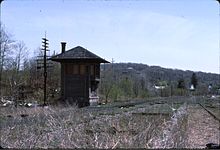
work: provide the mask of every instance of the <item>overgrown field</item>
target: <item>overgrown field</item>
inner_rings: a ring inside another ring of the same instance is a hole
[[[55,106],[30,108],[20,107],[16,108],[12,107],[7,107],[1,108],[0,122],[1,128],[1,132],[0,143],[2,147],[11,148],[182,148],[187,147],[186,137],[185,133],[187,125],[187,116],[188,118],[187,108],[188,102],[180,98],[175,98],[174,100],[164,99],[154,99],[146,101],[139,101],[128,103],[116,103],[99,106],[89,107],[80,109],[73,106]]]

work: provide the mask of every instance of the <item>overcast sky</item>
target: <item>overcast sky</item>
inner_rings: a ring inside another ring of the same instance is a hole
[[[219,13],[219,4],[214,0],[104,0],[26,0],[4,0],[2,3],[2,21],[8,32],[12,33],[15,40],[20,40],[24,41],[32,55],[34,50],[41,46],[41,38],[45,36],[45,30],[50,43],[50,50],[60,53],[60,42],[63,41],[67,42],[67,50],[79,45],[104,58],[110,62],[113,57],[116,62],[128,62],[141,63],[151,65],[157,65],[168,68],[176,68],[186,70],[201,71],[219,73],[219,24],[220,20]]]

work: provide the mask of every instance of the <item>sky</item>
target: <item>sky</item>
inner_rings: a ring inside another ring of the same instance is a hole
[[[113,59],[115,63],[126,62],[139,63],[159,66],[167,68],[208,72],[215,73],[219,73],[219,58],[220,52],[219,47],[220,35],[220,24],[219,5],[216,0],[4,0],[1,5],[1,20],[7,31],[13,35],[13,39],[24,42],[29,50],[30,56],[34,55],[37,48],[41,47],[42,38],[46,36],[49,40],[49,47],[51,55],[54,51],[59,54],[61,50],[60,42],[64,41],[67,42],[67,50],[77,46],[81,46],[109,61]]]

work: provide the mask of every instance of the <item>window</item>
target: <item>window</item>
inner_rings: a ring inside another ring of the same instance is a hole
[[[75,75],[79,74],[79,65],[73,65],[73,74]]]
[[[85,71],[86,73],[85,69],[85,65],[80,65],[80,75],[85,75]]]
[[[66,74],[70,75],[71,73],[72,75],[73,69],[71,64],[66,64],[65,66],[65,70]]]
[[[94,65],[91,65],[90,68],[90,75],[94,75],[95,73]]]

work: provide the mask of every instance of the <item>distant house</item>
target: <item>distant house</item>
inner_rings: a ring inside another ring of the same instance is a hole
[[[196,90],[195,89],[193,84],[191,84],[190,89],[192,91]]]
[[[209,84],[208,89],[209,92],[213,91],[212,90],[212,84]]]
[[[126,69],[130,70],[134,70],[134,68],[133,67],[129,67]]]
[[[165,89],[166,86],[160,85],[154,85],[154,88],[157,89]]]
[[[98,98],[96,89],[97,90],[100,79],[100,63],[109,63],[109,62],[96,55],[84,48],[80,46],[78,46],[67,51],[65,49],[66,44],[67,43],[63,42],[61,43],[62,47],[62,51],[61,53],[50,58],[50,60],[55,61],[61,63],[61,99],[66,101],[66,100],[71,103],[75,102],[77,103],[79,107],[87,106],[90,105],[90,100],[94,101],[94,97]]]
[[[160,90],[165,89],[168,85],[167,81],[158,81],[154,86],[155,89]]]

